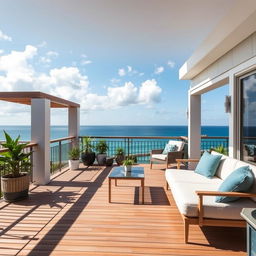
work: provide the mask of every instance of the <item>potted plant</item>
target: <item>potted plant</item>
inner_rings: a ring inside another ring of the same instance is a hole
[[[99,165],[105,165],[107,155],[106,153],[108,149],[108,148],[107,144],[105,140],[99,140],[99,141],[96,145],[96,150],[98,153],[96,159],[97,157],[97,161]]]
[[[69,152],[69,167],[71,170],[78,169],[79,167],[79,163],[80,151],[79,147],[73,147]]]
[[[93,149],[94,147],[92,143],[92,138],[88,137],[84,137],[83,140],[83,151],[85,151],[81,154],[81,158],[84,165],[89,166],[93,165],[93,164],[95,160],[95,152],[93,152]]]
[[[131,172],[132,164],[133,166],[134,162],[133,160],[128,158],[129,159],[124,160],[123,163],[124,169],[126,173],[129,172]]]
[[[29,172],[31,165],[30,160],[30,156],[33,152],[25,153],[24,154],[24,150],[28,143],[19,143],[20,135],[15,139],[13,139],[4,131],[6,142],[1,144],[4,148],[8,149],[8,151],[1,153],[0,159],[0,163],[6,174],[1,177],[1,185],[3,197],[5,201],[10,202],[14,202],[28,197],[28,193],[30,180],[28,172]]]
[[[122,165],[123,162],[125,158],[124,152],[123,148],[120,147],[116,149],[116,159],[115,157],[116,162],[118,165]]]

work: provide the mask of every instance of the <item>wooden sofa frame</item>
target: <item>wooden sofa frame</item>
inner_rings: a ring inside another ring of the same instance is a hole
[[[209,191],[195,191],[198,196],[198,217],[189,217],[182,214],[182,216],[184,224],[184,242],[188,244],[189,232],[189,226],[192,225],[199,225],[200,227],[207,226],[214,226],[235,227],[245,227],[247,223],[243,220],[237,220],[219,219],[205,218],[204,215],[204,209],[203,202],[204,196],[219,196],[240,197],[256,197],[256,194],[252,193],[231,192]],[[198,162],[200,160],[198,159],[176,159],[177,163],[177,169],[180,169],[182,163],[194,162]],[[166,189],[170,189],[167,181],[166,188]]]
[[[152,156],[154,154],[162,154],[163,150],[164,149],[154,149],[156,150],[152,150],[150,154],[150,169],[152,169],[153,162],[159,162],[164,163],[166,164],[166,168],[168,168],[168,165],[172,163],[176,163],[176,159],[181,159],[184,155],[184,151],[178,151],[168,152],[167,157],[165,160],[157,159]]]

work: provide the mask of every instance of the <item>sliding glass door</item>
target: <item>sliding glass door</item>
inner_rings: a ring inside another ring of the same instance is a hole
[[[241,125],[240,130],[240,159],[251,163],[256,164],[256,71],[240,79],[240,120]]]

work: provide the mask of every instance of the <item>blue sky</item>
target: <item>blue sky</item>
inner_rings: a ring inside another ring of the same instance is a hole
[[[187,93],[189,82],[178,80],[178,72],[179,68],[225,13],[231,2],[227,0],[220,11],[218,5],[221,0],[212,1],[198,0],[192,4],[189,0],[175,1],[118,1],[114,0],[100,1],[75,1],[61,0],[48,1],[16,0],[8,1],[0,0],[0,90],[39,90],[75,101],[81,104],[81,123],[85,125],[109,125],[113,124],[138,125],[186,125]],[[228,120],[223,108],[224,96],[228,94],[228,86],[202,96],[202,123],[213,125],[226,125]],[[29,107],[5,103],[0,105],[2,109],[0,116],[0,124],[30,124]],[[52,110],[52,124],[67,124],[66,112],[62,110]],[[213,14],[202,13],[202,8],[216,8]],[[195,13],[201,12],[200,19]],[[187,19],[192,20],[188,25]]]

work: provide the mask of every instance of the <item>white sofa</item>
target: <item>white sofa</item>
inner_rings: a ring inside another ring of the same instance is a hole
[[[210,179],[194,172],[194,170],[172,169],[167,169],[165,173],[167,183],[167,187],[171,189],[173,197],[182,216],[184,221],[184,239],[186,244],[188,242],[189,226],[190,224],[204,226],[233,226],[240,227],[245,226],[245,221],[241,218],[240,213],[243,208],[256,208],[256,180],[250,192],[251,193],[225,192],[217,192],[220,185],[227,176],[236,169],[245,165],[250,167],[256,178],[256,166],[222,155],[221,161],[216,173],[216,176]],[[242,198],[236,201],[228,203],[216,203],[214,198],[218,195],[238,196]],[[189,159],[178,159],[178,168],[181,162],[189,162]],[[217,154],[219,153],[213,152],[211,154]]]

